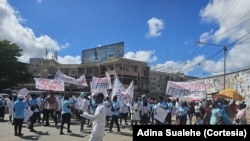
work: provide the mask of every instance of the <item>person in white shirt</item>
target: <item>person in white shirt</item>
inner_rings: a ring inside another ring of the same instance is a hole
[[[56,97],[57,107],[56,111],[55,116],[56,117],[58,122],[62,121],[61,120],[61,116],[62,104],[62,97],[58,95]]]
[[[14,118],[13,119],[14,115],[14,108],[13,110],[14,106],[14,102],[17,100],[17,96],[15,94],[14,96],[10,96],[8,102],[7,100],[7,105],[9,113],[9,121],[13,126],[14,124],[13,120]]]
[[[81,113],[88,112],[89,111],[90,99],[88,97],[87,93],[82,93],[80,96],[81,99],[82,97],[82,100],[80,104],[80,110],[79,108],[80,112]],[[84,125],[86,121],[86,118],[82,116],[79,118],[81,118],[80,131],[81,133],[85,133],[84,129]]]
[[[129,108],[127,104],[126,103],[122,103],[121,105],[120,112],[120,124],[122,127],[122,119],[124,119],[126,125],[128,125],[127,121],[129,109],[127,108]]]
[[[95,100],[98,105],[95,111],[94,115],[89,114],[88,112],[84,112],[83,115],[85,117],[91,120],[93,120],[93,124],[92,131],[90,136],[89,141],[102,141],[103,137],[104,137],[105,125],[106,112],[106,108],[103,102],[104,98],[104,97],[103,93],[96,93],[94,97]]]
[[[140,116],[141,106],[139,101],[137,96],[132,103],[131,107],[130,105],[131,110],[130,108],[131,114],[131,131],[135,122],[135,124],[136,126],[138,121],[139,123],[141,119]]]

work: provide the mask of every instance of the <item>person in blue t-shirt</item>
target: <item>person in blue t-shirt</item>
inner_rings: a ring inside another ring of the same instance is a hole
[[[24,99],[25,98],[21,95],[18,95],[17,97],[17,101],[14,102],[14,108],[13,106],[14,114],[14,135],[17,136],[21,136],[23,135],[22,131],[22,127],[25,115],[24,113],[26,106],[27,108],[27,103],[23,101]]]
[[[65,94],[62,104],[61,117],[62,117],[60,131],[60,135],[64,134],[63,131],[64,123],[67,123],[67,132],[69,133],[73,132],[70,130],[70,124],[71,116],[70,112],[71,106],[69,105],[71,105],[69,101],[69,95],[67,94]]]
[[[120,132],[120,127],[118,122],[119,116],[120,112],[119,114],[120,106],[120,105],[118,101],[117,100],[117,96],[114,96],[112,102],[111,106],[112,116],[110,125],[109,132],[112,132],[113,123],[115,122],[117,128],[117,132]]]

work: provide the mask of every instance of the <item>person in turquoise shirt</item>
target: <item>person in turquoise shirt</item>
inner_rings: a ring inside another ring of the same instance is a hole
[[[159,100],[157,104],[156,105],[157,108],[156,109],[160,107],[166,110],[167,110],[167,103],[165,102],[163,97],[161,96],[159,96],[158,100]],[[159,120],[155,119],[156,126],[157,125],[161,125],[166,123],[161,123]],[[157,114],[157,113],[156,112],[156,114]]]
[[[23,123],[25,115],[24,113],[25,111],[26,106],[27,108],[27,103],[23,101],[24,99],[25,98],[21,95],[18,95],[17,97],[17,101],[14,102],[14,108],[13,106],[14,114],[14,135],[17,136],[21,136],[23,135],[22,130]]]
[[[219,122],[221,117],[221,113],[219,107],[218,108],[218,103],[216,100],[212,105],[211,115],[210,119],[210,123],[208,124],[213,125],[217,125]]]
[[[113,123],[115,122],[115,123],[117,127],[117,132],[120,132],[120,127],[118,122],[119,116],[120,105],[118,101],[117,100],[117,96],[114,96],[112,102],[111,106],[112,116],[110,126],[109,131],[112,132]]]
[[[218,103],[218,108],[220,109],[222,120],[224,125],[231,125],[234,123],[232,121],[226,112],[220,100]]]
[[[178,109],[179,119],[179,124],[182,125],[186,125],[187,119],[187,115],[189,108],[186,101],[182,101]]]
[[[60,135],[65,134],[63,133],[64,123],[67,123],[67,132],[69,133],[73,132],[70,130],[70,126],[71,122],[70,124],[71,116],[70,112],[71,106],[71,105],[69,101],[69,95],[67,94],[65,94],[64,99],[62,103],[62,109],[61,113],[62,117],[60,131]]]

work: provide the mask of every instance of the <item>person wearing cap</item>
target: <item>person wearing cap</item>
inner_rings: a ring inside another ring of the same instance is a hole
[[[22,131],[22,127],[25,115],[24,113],[25,111],[26,106],[27,108],[27,103],[22,100],[24,100],[24,96],[20,95],[18,95],[17,98],[18,100],[14,102],[14,108],[13,106],[14,114],[14,135],[17,136],[21,136],[23,135]]]
[[[93,121],[92,131],[90,136],[89,141],[102,141],[104,134],[105,128],[106,112],[106,108],[103,102],[104,101],[104,97],[103,93],[96,93],[94,97],[97,104],[97,107],[95,111],[94,115],[87,113],[89,112],[85,112],[81,115]]]

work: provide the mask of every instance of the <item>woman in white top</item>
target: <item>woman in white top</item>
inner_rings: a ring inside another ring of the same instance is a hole
[[[9,122],[14,125],[13,120],[12,121],[14,114],[14,110],[13,109],[14,105],[14,101],[16,101],[17,97],[18,96],[12,96],[14,97],[10,96],[8,101],[7,102],[7,106],[9,113]]]

